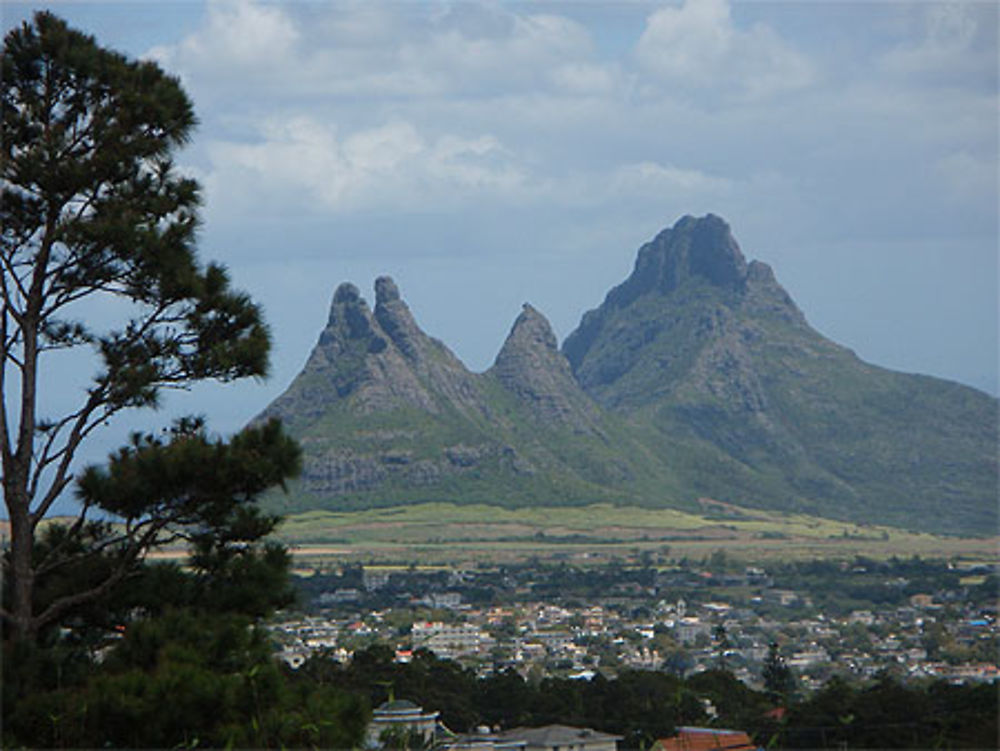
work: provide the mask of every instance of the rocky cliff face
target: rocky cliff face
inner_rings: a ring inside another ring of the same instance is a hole
[[[634,462],[608,443],[617,429],[576,383],[547,320],[528,304],[518,318],[492,369],[482,374],[471,373],[446,346],[421,330],[392,279],[381,276],[375,283],[376,303],[373,313],[354,284],[342,284],[334,294],[329,320],[304,368],[287,390],[266,409],[261,417],[280,416],[304,447],[304,466],[291,506],[357,507],[425,499],[463,501],[471,499],[508,505],[529,502],[538,495],[558,502],[621,500],[629,491],[613,484],[643,474],[632,467]]]
[[[420,410],[434,412],[438,408],[432,396],[416,376],[407,359],[383,329],[354,285],[346,283],[338,287],[333,297],[328,321],[303,370],[289,389],[265,411],[265,416],[278,416],[287,422],[294,423],[321,418],[330,404],[336,400],[353,399],[361,413],[374,412],[394,406],[408,405]]]
[[[488,373],[520,400],[537,420],[567,427],[578,432],[599,434],[600,413],[597,407],[578,385],[567,360],[559,350],[557,340],[548,321],[534,308],[526,303]]]
[[[414,376],[421,382],[430,385],[436,394],[448,404],[466,409],[481,409],[481,400],[472,375],[461,362],[442,342],[427,335],[418,326],[406,303],[402,300],[397,286],[389,276],[381,276],[375,281],[376,303],[374,318],[408,364]]]
[[[687,216],[640,248],[632,275],[609,292],[601,306],[585,314],[578,328],[568,336],[562,349],[583,389],[608,406],[640,405],[661,395],[663,387],[677,386],[680,373],[688,370],[710,342],[715,352],[704,356],[706,378],[716,365],[727,364],[717,375],[728,380],[727,372],[748,387],[752,378],[745,368],[746,356],[740,341],[752,339],[752,332],[738,332],[736,321],[743,307],[785,319],[789,324],[807,326],[803,317],[766,264],[755,261],[748,265],[726,222],[710,214],[700,220]],[[649,360],[660,359],[655,366]]]
[[[489,371],[472,374],[444,344],[422,332],[394,282],[386,276],[376,280],[373,312],[354,285],[342,284],[334,294],[329,318],[303,371],[263,415],[280,415],[304,447],[304,472],[284,510],[324,507],[346,509],[432,500],[512,506],[583,504],[601,502],[693,509],[701,496],[753,506],[942,531],[964,531],[996,528],[998,401],[972,389],[931,378],[893,373],[867,364],[813,330],[766,263],[747,261],[724,220],[711,216],[685,217],[640,248],[632,274],[582,319],[561,350],[545,316],[526,303]]]

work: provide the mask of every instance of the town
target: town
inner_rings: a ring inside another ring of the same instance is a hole
[[[746,565],[717,552],[703,562],[675,561],[653,555],[591,568],[551,562],[463,568],[403,565],[339,565],[298,577],[300,610],[281,612],[270,626],[280,655],[293,669],[315,654],[346,662],[356,650],[380,643],[391,648],[398,663],[411,660],[415,650],[425,649],[475,671],[481,678],[512,669],[526,679],[614,677],[621,669],[661,670],[682,677],[721,667],[751,688],[762,688],[765,664],[777,658],[791,670],[798,691],[808,694],[834,677],[861,681],[884,673],[902,681],[934,677],[957,683],[997,681],[998,635],[995,565],[914,559],[823,561]]]

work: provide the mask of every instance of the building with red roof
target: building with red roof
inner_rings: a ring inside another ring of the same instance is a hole
[[[679,727],[676,735],[655,741],[650,751],[757,751],[758,747],[751,739],[746,732],[734,730],[711,728],[689,727]]]

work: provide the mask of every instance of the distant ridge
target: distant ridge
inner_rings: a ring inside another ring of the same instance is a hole
[[[684,217],[640,248],[633,273],[584,318],[560,349],[547,319],[526,303],[490,370],[471,373],[444,344],[422,332],[391,278],[376,279],[374,311],[351,283],[336,289],[327,323],[301,374],[261,415],[282,417],[304,447],[304,474],[289,497],[273,501],[285,510],[352,509],[433,501],[520,506],[584,505],[597,502],[694,510],[698,498],[946,533],[996,532],[998,400],[971,388],[934,378],[896,373],[868,364],[814,331],[766,264],[746,260],[724,219]]]

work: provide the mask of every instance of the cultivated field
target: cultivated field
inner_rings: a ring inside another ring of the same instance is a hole
[[[851,558],[855,556],[952,558],[992,562],[998,559],[1000,536],[970,538],[916,533],[889,527],[852,524],[823,518],[761,511],[705,500],[700,514],[605,505],[508,509],[493,506],[431,503],[354,512],[313,511],[288,516],[279,528],[278,537],[292,548],[298,568],[320,567],[340,561],[358,561],[451,566],[481,562],[523,561],[534,558],[596,565],[614,558],[634,559],[646,553],[669,559],[701,559],[719,550],[746,562],[780,559]],[[183,546],[153,553],[156,559],[184,558]],[[10,539],[6,522],[0,520],[0,546]],[[46,523],[69,520],[55,518]]]
[[[597,563],[615,557],[631,558],[646,552],[673,558],[701,558],[721,549],[736,558],[748,560],[823,558],[914,556],[996,560],[999,537],[963,538],[909,532],[889,527],[858,525],[814,517],[758,511],[705,500],[702,514],[599,505],[577,508],[506,509],[483,505],[424,504],[356,512],[315,511],[289,516],[280,529],[280,537],[293,548],[297,559],[304,564],[340,559],[454,564],[462,562],[524,560],[533,557]]]

